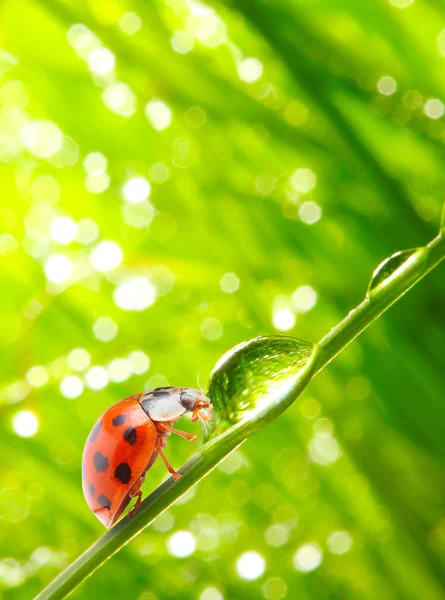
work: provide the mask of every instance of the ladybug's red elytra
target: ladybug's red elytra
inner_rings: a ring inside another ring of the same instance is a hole
[[[137,496],[137,502],[128,515],[135,514],[141,503],[142,493],[140,489],[146,473],[159,455],[176,481],[180,476],[169,463],[163,452],[168,437],[174,433],[192,441],[197,439],[196,435],[177,430],[172,426],[186,413],[192,412],[192,421],[197,421],[199,417],[204,420],[210,419],[212,407],[210,399],[194,388],[164,387],[130,396],[118,402],[105,411],[93,427],[86,441],[82,461],[82,482],[84,495],[88,505],[102,523],[108,528],[114,524],[133,498]]]

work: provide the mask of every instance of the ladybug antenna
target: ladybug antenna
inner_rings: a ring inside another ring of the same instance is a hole
[[[203,395],[205,395],[204,391],[201,386],[200,381],[200,374],[197,374],[197,384],[199,389]]]

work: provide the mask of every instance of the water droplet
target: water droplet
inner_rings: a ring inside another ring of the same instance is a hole
[[[386,284],[386,282],[391,275],[397,270],[403,266],[407,267],[414,261],[417,253],[422,250],[417,248],[397,252],[392,255],[380,263],[373,273],[368,289],[368,295],[376,291],[376,289]]]
[[[224,355],[217,363],[212,373],[208,393],[214,407],[212,420],[207,423],[207,430],[205,434],[208,441],[231,429],[247,423],[252,427],[264,419],[266,414],[271,418],[285,409],[298,394],[306,382],[304,375],[309,373],[309,367],[315,355],[316,345],[290,337],[277,335],[278,336],[258,337],[238,345]]]

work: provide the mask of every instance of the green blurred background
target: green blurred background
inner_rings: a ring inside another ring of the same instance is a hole
[[[80,481],[81,452],[91,425],[110,404],[134,392],[163,385],[195,386],[198,373],[204,386],[219,355],[239,342],[261,334],[282,332],[316,342],[362,299],[373,268],[393,251],[425,244],[437,231],[444,194],[445,6],[437,0],[278,0],[204,4],[193,0],[4,0],[0,5],[0,262],[1,268],[0,333],[0,598],[29,599],[105,531],[84,502]],[[433,272],[324,370],[289,411],[239,449],[157,521],[75,591],[73,598],[198,599],[439,599],[445,597],[445,538],[444,267]],[[167,453],[174,467],[180,467],[197,449],[182,439],[171,439]],[[167,475],[162,463],[154,465],[143,490],[151,492]]]

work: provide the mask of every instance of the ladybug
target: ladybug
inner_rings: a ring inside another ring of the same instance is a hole
[[[199,417],[204,420],[210,419],[212,407],[210,400],[201,392],[193,388],[162,387],[127,397],[107,409],[92,428],[85,445],[82,461],[82,485],[85,498],[89,507],[107,528],[111,527],[117,520],[133,498],[137,497],[136,503],[127,515],[135,514],[141,503],[142,492],[140,488],[144,481],[146,473],[160,454],[168,470],[177,481],[181,475],[172,468],[163,452],[168,437],[173,433],[192,441],[196,440],[197,436],[173,428],[173,424],[186,413],[192,413],[192,422],[197,421]]]

